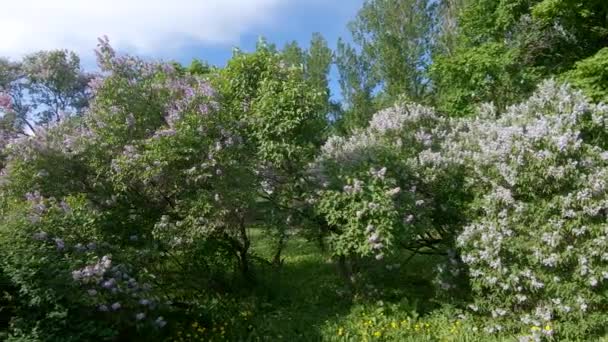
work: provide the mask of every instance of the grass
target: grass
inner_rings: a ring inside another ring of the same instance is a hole
[[[284,262],[280,269],[257,263],[255,270],[258,281],[253,291],[238,298],[223,299],[221,304],[228,305],[230,314],[217,318],[210,322],[188,322],[178,334],[177,341],[408,341],[491,341],[514,340],[508,337],[488,339],[472,322],[465,321],[459,316],[459,311],[436,301],[432,283],[434,259],[429,257],[414,257],[408,264],[389,271],[382,265],[391,264],[397,260],[387,260],[381,264],[375,261],[362,266],[366,276],[358,280],[359,290],[353,295],[347,291],[334,263],[329,256],[321,253],[317,245],[299,236],[293,236],[288,241],[283,254]],[[250,233],[252,242],[252,254],[270,260],[274,253],[272,238],[263,235],[263,230],[252,229]]]

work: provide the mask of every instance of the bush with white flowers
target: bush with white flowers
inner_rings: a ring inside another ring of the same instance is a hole
[[[331,137],[322,149],[321,154],[311,168],[311,172],[322,186],[316,196],[316,208],[327,223],[326,234],[331,252],[337,256],[351,258],[372,257],[380,261],[387,255],[398,254],[405,249],[414,252],[431,252],[444,253],[452,243],[458,227],[463,224],[463,211],[468,197],[463,191],[463,174],[458,166],[454,167],[439,160],[442,143],[450,128],[450,120],[436,114],[432,109],[418,105],[406,103],[386,109],[374,115],[367,129],[356,132],[350,137]]]
[[[552,81],[545,81],[531,98],[500,113],[491,105],[482,105],[476,118],[444,119],[426,108],[412,105],[399,106],[379,112],[372,119],[369,127],[347,138],[335,137],[329,139],[312,170],[324,187],[318,193],[317,209],[328,223],[327,235],[333,252],[340,256],[374,256],[377,260],[402,248],[416,251],[437,248],[449,255],[446,265],[440,266],[438,290],[452,290],[454,277],[468,276],[473,298],[470,309],[485,320],[486,332],[505,331],[518,334],[525,340],[556,336],[574,338],[598,332],[608,323],[605,313],[608,278],[608,135],[608,105],[590,103],[581,93]]]
[[[475,198],[471,205],[471,222],[464,227],[457,240],[462,259],[467,266],[476,300],[471,308],[492,318],[486,329],[492,332],[515,327],[517,331],[530,338],[559,334],[563,337],[583,336],[605,326],[608,282],[608,153],[605,149],[608,118],[608,106],[591,104],[579,92],[547,80],[527,102],[511,107],[497,118],[492,107],[481,108],[480,118],[462,120],[445,141],[442,157],[453,163],[465,165],[467,178]]]

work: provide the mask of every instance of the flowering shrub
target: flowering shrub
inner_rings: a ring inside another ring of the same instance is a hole
[[[332,253],[338,256],[372,256],[380,260],[386,254],[404,248],[416,251],[438,248],[448,253],[446,265],[440,265],[438,278],[441,291],[454,289],[454,280],[468,274],[474,300],[470,307],[476,313],[487,317],[486,331],[492,333],[500,331],[516,332],[526,339],[556,336],[575,338],[598,332],[605,324],[605,284],[608,279],[606,214],[608,202],[606,191],[608,158],[606,130],[608,106],[591,104],[580,92],[547,80],[531,98],[499,115],[491,104],[482,107],[477,118],[443,119],[424,107],[409,105],[386,110],[374,115],[369,128],[346,138],[336,137],[330,138],[312,169],[325,187],[318,192],[317,209],[330,225],[327,233]]]
[[[606,190],[608,155],[605,136],[608,106],[591,104],[578,92],[548,80],[527,102],[510,108],[496,119],[490,106],[482,109],[480,118],[460,121],[458,127],[445,141],[444,158],[466,166],[470,187],[474,189],[475,199],[471,205],[472,221],[466,225],[457,240],[462,259],[468,267],[476,301],[470,306],[473,310],[493,317],[487,327],[490,332],[516,326],[522,334],[530,333],[529,338],[558,334],[564,337],[574,337],[578,331],[583,336],[605,326],[605,292],[608,268],[606,212],[608,201]],[[546,326],[557,328],[542,329]]]
[[[254,192],[253,172],[247,163],[249,153],[243,143],[239,123],[215,101],[216,96],[208,82],[195,76],[183,76],[169,65],[145,62],[134,57],[116,55],[106,40],[100,40],[98,57],[104,76],[94,81],[95,97],[85,116],[66,120],[46,128],[38,128],[33,135],[10,142],[2,192],[5,197],[1,228],[2,268],[21,293],[34,315],[19,313],[13,323],[14,336],[44,334],[44,340],[62,339],[67,330],[82,330],[91,335],[72,334],[75,340],[105,338],[138,332],[138,336],[155,334],[168,323],[162,312],[172,312],[175,302],[201,300],[200,289],[222,281],[222,274],[230,273],[232,264],[247,268],[247,244],[244,228],[245,215]],[[86,325],[95,324],[98,328],[86,330],[83,326],[65,327],[71,320]],[[189,290],[187,297],[173,289],[175,285]]]
[[[263,50],[250,55],[238,54],[228,67],[212,74],[187,73],[171,64],[150,62],[134,57],[117,55],[106,39],[101,39],[96,53],[102,73],[89,84],[94,96],[83,117],[68,117],[43,127],[36,127],[32,135],[18,138],[9,137],[2,179],[2,203],[0,267],[18,288],[26,307],[39,314],[16,313],[11,332],[15,337],[45,335],[45,340],[61,339],[60,334],[73,319],[85,325],[100,322],[85,335],[74,334],[74,338],[87,339],[153,335],[163,336],[162,328],[171,322],[171,317],[192,310],[204,315],[206,305],[216,293],[228,291],[239,277],[253,284],[248,228],[269,213],[277,219],[267,219],[268,227],[286,229],[292,213],[302,206],[304,165],[313,158],[322,136],[309,133],[322,130],[324,123],[320,93],[308,87],[301,69],[284,67],[279,55]],[[245,84],[250,76],[260,76],[253,84]]]
[[[436,114],[429,108],[411,104],[401,104],[375,114],[368,128],[355,133],[349,137],[330,137],[322,149],[322,153],[310,169],[323,188],[317,192],[316,203],[317,210],[327,222],[328,228],[326,232],[332,253],[337,256],[351,258],[370,257],[381,260],[387,255],[401,253],[404,249],[412,252],[443,253],[452,245],[453,239],[464,219],[463,210],[468,196],[463,191],[463,177],[459,167],[453,167],[448,163],[437,163],[442,142],[450,127],[450,121]]]

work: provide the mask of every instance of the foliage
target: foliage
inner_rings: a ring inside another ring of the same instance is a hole
[[[33,130],[34,123],[39,124],[59,121],[61,117],[81,113],[87,106],[90,95],[88,84],[92,76],[81,69],[79,57],[73,52],[65,50],[55,50],[53,51],[41,51],[25,56],[21,62],[11,62],[5,59],[0,59],[0,99],[0,113],[4,113],[3,120],[12,120],[14,131],[23,133],[24,125]]]
[[[319,190],[317,208],[329,224],[327,234],[331,254],[338,256],[383,258],[385,254],[398,254],[402,248],[416,252],[451,248],[455,238],[458,252],[449,251],[449,262],[442,266],[438,284],[441,291],[457,289],[461,297],[466,294],[466,287],[453,287],[462,283],[465,274],[472,288],[474,314],[488,317],[483,324],[487,333],[506,332],[534,339],[544,336],[558,336],[571,339],[602,333],[606,322],[603,314],[606,270],[605,246],[606,166],[606,105],[593,105],[580,93],[551,81],[542,84],[530,99],[500,114],[493,105],[482,106],[477,118],[446,119],[436,115],[429,109],[417,106],[397,107],[376,113],[367,130],[360,131],[347,138],[335,137],[329,139],[314,169],[326,189]]]
[[[608,113],[606,87],[607,2],[600,0],[444,0],[368,0],[349,26],[352,42],[340,38],[335,55],[321,34],[315,33],[305,49],[293,41],[281,49],[261,38],[251,54],[237,49],[223,68],[196,59],[188,66],[118,54],[104,37],[96,50],[99,73],[84,73],[77,55],[65,50],[36,52],[16,62],[0,58],[0,339],[10,341],[235,340],[420,341],[585,340],[607,338],[608,228]],[[338,68],[343,102],[332,100],[328,78],[333,62]]]
[[[435,80],[434,84],[440,94],[436,100],[436,104],[439,110],[454,116],[463,116],[470,115],[474,109],[472,104],[490,102],[501,108],[513,103],[521,98],[521,93],[533,88],[539,77],[534,71],[522,70],[522,63],[515,54],[503,44],[497,43],[488,43],[478,47],[456,49],[453,55],[438,56],[432,66],[432,72]]]
[[[358,131],[349,137],[330,137],[312,169],[322,187],[317,193],[316,208],[328,225],[323,232],[327,237],[330,253],[355,267],[359,260],[372,257],[379,261],[389,255],[399,255],[405,250],[413,253],[438,254],[447,255],[453,244],[455,236],[466,219],[464,213],[469,196],[463,184],[463,175],[458,165],[434,163],[446,131],[449,130],[450,121],[434,113],[432,109],[418,105],[404,103],[381,111],[374,115],[367,129]],[[439,280],[443,290],[453,290],[456,285],[453,279]],[[347,266],[344,271],[347,279],[351,278],[350,271]],[[458,289],[462,295],[466,295],[466,287]],[[454,270],[455,275],[462,277],[460,271]]]
[[[429,88],[427,70],[430,63],[431,43],[434,28],[433,19],[436,5],[432,1],[422,0],[397,1],[393,0],[373,0],[364,2],[355,19],[348,25],[355,48],[341,39],[338,43],[337,64],[341,77],[340,82],[347,109],[343,119],[343,129],[349,130],[353,128],[364,127],[378,107],[374,106],[373,99],[376,90],[381,89],[381,103],[389,103],[404,94],[410,101],[422,101],[428,96]]]
[[[603,48],[594,55],[581,61],[577,62],[572,70],[565,73],[562,78],[581,90],[590,98],[594,101],[608,103],[608,76],[607,72],[608,68],[608,48]]]
[[[465,164],[476,194],[470,210],[478,214],[458,237],[458,245],[464,262],[468,267],[476,301],[471,307],[478,312],[492,317],[485,328],[490,332],[511,328],[525,335],[532,331],[532,338],[540,333],[568,338],[576,338],[601,331],[605,325],[605,277],[607,269],[605,249],[606,219],[604,212],[606,204],[606,148],[605,126],[608,113],[606,106],[590,104],[580,93],[550,81],[543,84],[528,101],[510,108],[497,119],[492,108],[482,109],[481,118],[462,121],[462,126],[446,141],[445,158]],[[559,323],[560,329],[542,329]]]
[[[9,146],[2,191],[5,202],[2,224],[2,269],[20,291],[19,299],[29,303],[16,313],[11,328],[13,338],[44,335],[47,340],[59,339],[64,325],[76,319],[81,311],[88,311],[93,317],[82,316],[81,323],[100,322],[87,336],[72,334],[75,339],[111,339],[156,331],[145,326],[161,328],[184,307],[204,313],[203,306],[214,294],[229,291],[234,280],[254,280],[247,229],[269,212],[280,219],[267,225],[283,232],[304,193],[301,170],[314,156],[322,138],[326,94],[309,83],[301,68],[285,66],[280,55],[263,48],[253,54],[238,53],[225,69],[216,72],[195,64],[189,71],[171,64],[146,62],[134,57],[117,55],[107,40],[101,39],[97,53],[102,74],[91,83],[95,97],[83,118],[65,118],[54,124],[35,128],[34,135],[12,140]],[[89,215],[72,221],[77,211]],[[31,243],[41,245],[40,249],[30,249]],[[31,277],[41,272],[49,276]]]
[[[550,0],[518,1],[474,0],[447,5],[449,10],[444,10],[439,22],[449,22],[453,29],[440,31],[440,41],[449,41],[449,47],[435,49],[431,71],[435,102],[440,111],[457,116],[474,115],[476,105],[491,101],[501,110],[528,97],[538,82],[544,78],[558,75],[573,68],[574,64],[596,53],[606,45],[605,19],[608,9],[604,1],[556,1]]]

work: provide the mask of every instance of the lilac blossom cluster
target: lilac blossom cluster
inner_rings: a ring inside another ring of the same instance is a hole
[[[474,307],[493,318],[489,329],[506,326],[515,321],[522,325],[523,338],[537,339],[540,335],[552,336],[553,329],[535,329],[536,334],[524,334],[531,327],[553,326],[553,322],[584,320],[605,305],[606,301],[600,294],[608,283],[608,230],[605,213],[608,209],[606,152],[588,132],[605,131],[608,120],[608,106],[591,104],[580,93],[549,80],[526,102],[512,107],[496,120],[487,112],[474,119],[462,119],[453,131],[448,134],[442,154],[438,158],[442,162],[465,166],[469,172],[469,185],[479,198],[472,208],[481,214],[463,229],[457,240],[462,259],[468,268],[471,282],[479,295]]]
[[[103,312],[124,312],[129,311],[133,312],[133,318],[134,322],[142,322],[148,318],[148,322],[162,328],[167,323],[161,315],[154,320],[149,317],[159,305],[155,300],[151,299],[150,292],[153,289],[150,283],[138,281],[129,273],[126,266],[122,264],[117,265],[113,265],[112,259],[110,255],[105,255],[94,263],[72,272],[72,277],[75,282],[82,285],[90,299],[96,306],[98,311]]]

